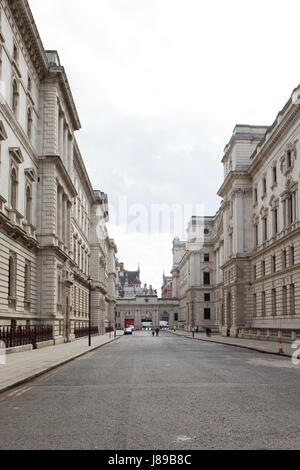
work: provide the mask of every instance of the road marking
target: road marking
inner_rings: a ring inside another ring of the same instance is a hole
[[[30,390],[32,389],[32,387],[28,387],[26,386],[15,390],[7,395],[9,396],[7,397],[18,397]]]
[[[185,435],[182,436],[178,436],[176,440],[178,441],[176,442],[185,442],[193,439]]]
[[[27,392],[31,390],[33,388],[31,387],[27,387],[29,388],[25,388],[25,389],[20,391],[20,392],[15,395],[15,397],[18,397]]]

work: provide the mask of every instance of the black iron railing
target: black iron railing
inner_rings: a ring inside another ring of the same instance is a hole
[[[74,331],[75,338],[79,338],[86,337],[89,335],[89,328],[87,327],[83,327],[81,328],[75,328]],[[91,335],[98,335],[99,333],[98,327],[91,327]]]
[[[48,341],[53,339],[53,327],[48,325],[37,325],[35,326],[0,326],[0,341],[4,342],[7,348],[16,347],[31,344],[35,347],[36,343]]]

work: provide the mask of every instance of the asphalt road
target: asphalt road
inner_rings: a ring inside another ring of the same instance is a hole
[[[293,366],[290,359],[267,355],[233,347],[176,337],[167,332],[154,339],[148,332],[142,333],[136,332],[72,362],[17,389],[0,395],[0,449],[96,449],[133,450],[152,449],[156,450],[207,449],[300,449],[300,366]]]

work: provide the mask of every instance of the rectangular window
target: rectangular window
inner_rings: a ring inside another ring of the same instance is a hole
[[[273,183],[276,183],[277,181],[277,168],[275,165],[273,168]]]
[[[205,310],[204,308],[204,319],[206,320],[210,320],[211,318],[211,310],[210,308],[206,308]]]
[[[276,316],[277,307],[276,290],[277,289],[272,289],[272,315],[275,316]]]
[[[255,226],[255,246],[258,246],[259,242],[259,237],[258,232],[259,234],[258,225],[257,223]]]
[[[278,210],[276,207],[273,212],[273,221],[274,235],[278,234]]]
[[[210,258],[209,254],[207,253],[205,253],[204,256],[204,260],[205,262],[209,262]]]
[[[254,202],[257,203],[258,201],[258,191],[256,187],[254,190]]]
[[[262,316],[264,317],[266,314],[266,298],[264,290],[262,293]]]
[[[263,196],[264,195],[265,195],[267,191],[267,180],[265,176],[262,181]]]
[[[210,285],[210,274],[209,272],[205,272],[204,274],[203,272],[204,285]]]
[[[206,302],[210,302],[210,293],[205,293],[204,296],[204,301]]]
[[[282,253],[282,266],[284,270],[287,266],[287,254],[286,250],[283,250]]]
[[[264,241],[267,241],[268,237],[268,221],[266,216],[263,220],[263,237]]]
[[[285,315],[287,314],[287,287],[285,286],[283,286],[282,291],[283,306],[283,310],[282,314]]]
[[[290,264],[292,267],[295,263],[294,248],[294,246],[291,246],[290,249]]]
[[[266,274],[266,264],[264,260],[262,262],[262,276],[265,276]]]
[[[294,315],[295,313],[295,286],[296,285],[292,284],[290,286],[290,315]]]
[[[276,271],[276,257],[274,254],[272,257],[272,272],[275,273]]]
[[[288,150],[287,155],[287,165],[289,169],[292,165],[292,154],[291,150]]]
[[[256,265],[253,265],[253,279],[256,280],[257,278],[257,272]]]

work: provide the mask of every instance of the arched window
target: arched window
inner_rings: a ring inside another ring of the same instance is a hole
[[[11,175],[11,181],[10,196],[11,208],[14,210],[16,210],[17,206],[17,191],[18,185],[17,174],[15,168],[12,168]]]
[[[33,120],[32,119],[32,113],[30,108],[28,108],[27,115],[27,135],[30,140],[31,140],[32,134],[32,124]]]
[[[29,224],[31,224],[32,220],[32,200],[31,189],[28,185],[26,192],[26,215],[25,213],[26,222]]]
[[[12,96],[12,109],[15,115],[16,113],[17,115],[18,107],[19,95],[18,90],[18,86],[16,80],[13,81]]]

